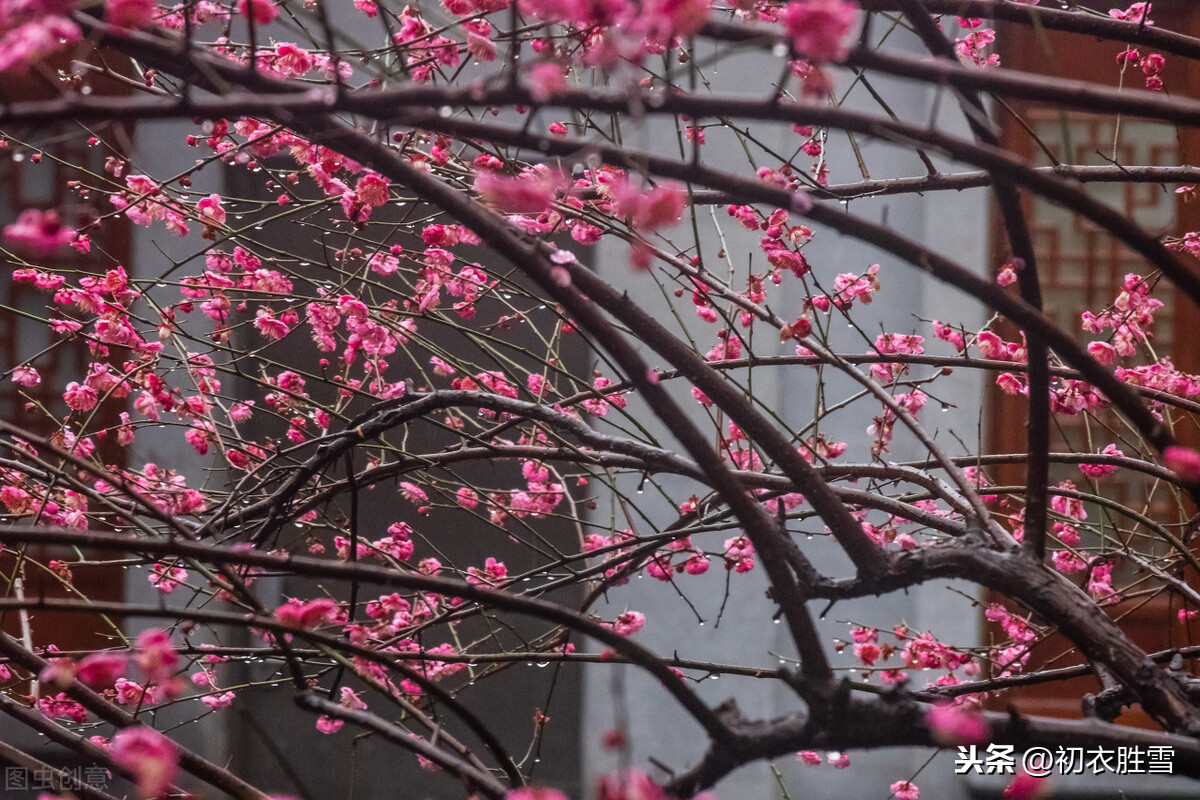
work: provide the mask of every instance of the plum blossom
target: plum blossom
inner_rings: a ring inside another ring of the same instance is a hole
[[[46,255],[71,244],[75,237],[75,231],[61,224],[57,211],[52,210],[46,211],[34,209],[22,211],[15,222],[6,226],[3,233],[4,240],[11,244],[23,247],[37,255]],[[0,49],[4,41],[0,40]],[[0,56],[1,64],[4,56]]]
[[[844,40],[854,25],[858,10],[857,4],[845,0],[793,0],[783,12],[785,29],[798,53],[811,61],[818,62],[839,61],[845,58],[848,48]]]
[[[222,206],[222,198],[217,194],[211,194],[206,197],[201,199],[197,204],[197,210],[206,222],[217,225],[223,225],[226,220],[226,212]]]
[[[167,737],[143,725],[137,725],[118,731],[114,737],[109,752],[115,763],[133,773],[139,790],[144,797],[153,798],[160,796],[170,788],[175,776],[178,760],[177,748]]]
[[[11,375],[11,379],[16,383],[26,387],[32,387],[38,385],[41,381],[41,377],[37,370],[31,366],[27,365],[22,365],[13,369]]]
[[[0,73],[9,72],[22,73],[45,57],[59,50],[66,44],[77,42],[82,39],[82,33],[77,25],[66,17],[59,14],[50,14],[15,25],[5,30],[5,23],[21,20],[25,15],[19,13],[11,15],[17,19],[0,21]],[[31,2],[30,7],[37,6]]]
[[[265,25],[271,23],[277,18],[279,11],[273,0],[237,0],[237,11],[242,17],[251,18],[257,25]]]
[[[1200,453],[1191,448],[1176,445],[1165,448],[1163,452],[1164,465],[1173,471],[1182,480],[1189,482],[1195,482],[1200,481]]]
[[[930,706],[926,711],[925,718],[932,737],[939,745],[950,747],[961,745],[979,744],[988,741],[990,733],[989,725],[986,720],[977,710],[959,705],[944,703]]]
[[[522,214],[539,214],[550,208],[554,201],[556,194],[566,183],[562,175],[551,170],[529,170],[518,177],[509,177],[486,171],[477,172],[474,188],[486,202],[504,212]]]
[[[299,628],[313,628],[322,623],[336,620],[341,614],[341,610],[336,602],[328,598],[318,598],[305,602],[295,598],[291,598],[288,603],[277,608],[274,615],[277,621],[283,624]]]
[[[112,687],[126,672],[128,661],[127,655],[123,653],[102,651],[89,654],[79,661],[75,669],[75,676],[81,681],[93,689],[101,690]]]
[[[627,611],[622,614],[612,623],[612,627],[615,632],[623,636],[628,636],[640,630],[645,625],[645,616],[641,612],[633,611]]]

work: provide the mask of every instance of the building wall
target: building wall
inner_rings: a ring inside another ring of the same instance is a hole
[[[784,625],[771,623],[776,606],[767,598],[761,566],[749,574],[732,576],[726,598],[726,573],[716,561],[705,576],[681,578],[678,584],[696,611],[678,598],[675,587],[645,577],[609,593],[608,615],[630,608],[645,612],[648,622],[636,638],[660,654],[773,668],[794,655]],[[703,755],[707,744],[701,729],[665,694],[658,682],[635,669],[597,665],[586,668],[583,707],[583,763],[590,780],[618,767],[622,756],[604,749],[600,736],[625,718],[634,764],[659,777],[669,777],[648,759],[682,772]],[[980,306],[874,247],[823,229],[805,250],[817,278],[828,291],[837,273],[862,271],[877,262],[882,289],[873,304],[855,312],[855,321],[873,336],[880,331],[928,333],[927,319],[935,318],[979,329],[985,318]],[[988,197],[980,190],[852,201],[848,211],[890,226],[979,273],[988,272]],[[890,783],[915,776],[924,796],[950,800],[967,796],[965,784],[954,776],[950,757],[942,755],[926,767],[930,752],[916,749],[852,754],[850,770],[805,766],[788,757],[774,763],[790,796],[806,798],[887,797]],[[818,625],[828,643],[849,638],[848,620],[887,629],[902,620],[918,631],[932,629],[942,641],[973,644],[980,640],[979,616],[943,581],[884,598],[837,604]],[[982,376],[964,374],[937,381],[937,396],[951,404],[943,411],[932,400],[921,416],[950,454],[963,454],[951,431],[970,448],[977,442]],[[810,367],[763,368],[754,375],[754,394],[792,429],[803,427],[812,417],[817,376]],[[777,682],[726,676],[702,681],[697,690],[712,706],[734,697],[744,717],[766,719],[804,708],[792,691]],[[966,132],[951,95],[935,100],[933,90],[881,79],[876,86],[905,120],[924,122],[937,108],[937,127]],[[866,427],[880,406],[864,399],[821,426],[826,437],[851,444],[843,460],[862,463],[870,458]],[[669,319],[649,276],[630,272],[622,245],[602,245],[596,267],[605,278],[627,288],[662,319]],[[722,64],[712,77],[714,92],[761,94],[769,90],[762,76],[778,74],[778,62],[747,56]],[[780,798],[782,791],[769,765],[757,762],[736,772],[718,787],[719,798]],[[871,178],[918,175],[925,171],[913,153],[858,137]],[[705,163],[748,175],[744,153],[732,136],[711,128],[702,152]],[[862,178],[845,136],[832,132],[827,147],[832,183],[853,182]],[[831,543],[818,536],[798,542],[818,568],[846,576],[848,561]],[[743,230],[719,207],[716,214],[735,259],[755,250],[759,234]],[[768,304],[785,318],[800,315],[804,289],[788,276],[780,293],[768,294]],[[801,141],[788,127],[754,124],[754,133],[781,153],[791,154]],[[636,496],[638,508],[662,525],[675,518],[672,507],[648,491]],[[899,461],[925,456],[899,428],[888,459]],[[838,320],[832,326],[846,353],[867,353],[866,344]],[[849,393],[851,381],[826,370],[823,377],[830,402]],[[625,136],[637,146],[674,139],[674,131],[647,126],[646,134]],[[716,327],[689,320],[689,328],[702,350],[713,344]],[[861,85],[850,93],[847,107],[881,113]],[[709,266],[721,244],[703,223],[701,247]],[[664,443],[672,439],[642,407],[636,413]],[[919,45],[896,34],[887,44],[920,53]],[[707,549],[717,549],[729,533],[711,534]],[[785,354],[789,349],[769,343],[755,352]],[[701,417],[697,404],[686,396],[680,402]],[[806,529],[819,534],[820,524],[807,523]],[[975,587],[954,586],[972,596]],[[736,263],[739,276],[747,265]]]

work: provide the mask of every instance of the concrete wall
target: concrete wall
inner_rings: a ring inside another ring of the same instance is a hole
[[[771,667],[794,655],[784,626],[770,620],[776,606],[766,597],[761,567],[746,575],[732,575],[726,597],[726,573],[717,563],[702,577],[682,576],[677,584],[696,610],[680,600],[674,587],[645,577],[609,593],[608,614],[629,608],[644,611],[649,620],[636,639],[663,654],[678,652],[680,657]],[[602,748],[601,734],[626,718],[634,764],[665,778],[648,758],[679,771],[696,762],[706,748],[703,733],[654,681],[635,669],[593,666],[586,672],[583,720],[584,768],[592,778],[618,767],[619,756]],[[827,230],[820,230],[806,251],[816,277],[828,291],[837,273],[862,271],[879,262],[882,289],[873,305],[855,312],[855,322],[872,337],[880,331],[930,333],[917,318],[936,318],[977,328],[985,319],[979,306],[885,253]],[[852,768],[808,767],[787,758],[776,763],[786,790],[796,798],[887,797],[889,784],[915,775],[923,796],[950,799],[967,796],[945,755],[922,769],[930,755],[926,750],[853,753]],[[853,201],[850,212],[882,222],[981,273],[987,271],[987,195],[979,191]],[[903,620],[916,630],[932,629],[942,641],[974,645],[979,638],[978,612],[942,582],[883,599],[837,604],[819,625],[828,642],[849,637],[848,620],[888,629]],[[952,405],[941,411],[933,399],[922,413],[923,422],[952,455],[964,452],[951,433],[973,448],[979,424],[980,375],[961,375],[937,382],[935,396]],[[757,370],[753,380],[754,394],[794,431],[812,420],[817,374],[807,366]],[[711,705],[733,697],[746,718],[769,718],[803,707],[792,692],[778,683],[728,676],[704,681],[696,688]],[[747,56],[723,64],[709,73],[714,90],[757,95],[768,91],[764,77],[778,75],[778,62]],[[844,460],[861,462],[870,458],[866,428],[879,405],[864,399],[821,425],[829,438],[851,443]],[[668,320],[649,277],[629,271],[623,246],[604,245],[597,269]],[[721,798],[776,798],[782,793],[768,764],[756,763],[733,774],[717,790]],[[912,153],[858,137],[872,178],[923,174],[923,168]],[[875,86],[906,121],[925,122],[936,105],[932,91],[912,85],[880,80]],[[729,133],[713,128],[702,151],[706,164],[749,174],[742,148]],[[861,177],[845,135],[831,131],[827,148],[832,182],[853,182]],[[745,276],[745,253],[754,252],[759,234],[745,231],[718,208],[717,213],[739,276]],[[847,559],[820,535],[798,542],[819,568],[845,576]],[[784,317],[799,315],[803,289],[789,274],[781,288],[769,294],[768,304]],[[786,126],[752,125],[755,135],[781,153],[791,154],[802,141]],[[649,492],[636,495],[628,495],[654,521],[664,524],[675,517],[667,502]],[[831,326],[845,353],[867,353],[867,344],[842,321],[836,319]],[[941,129],[965,130],[952,97],[942,97],[936,124]],[[702,351],[713,344],[716,327],[699,322],[686,307],[682,312]],[[925,456],[912,440],[898,431],[888,459],[899,461]],[[674,131],[647,126],[647,133],[625,133],[627,143],[674,142]],[[852,392],[850,380],[827,371],[823,374],[829,403]],[[708,224],[702,224],[701,250],[711,269],[720,245]],[[881,113],[861,85],[851,92],[848,107]],[[788,353],[791,349],[763,339],[759,353]],[[711,425],[689,397],[680,401],[706,426]],[[716,550],[730,533],[713,533],[705,549]],[[920,52],[919,46],[896,35],[887,43]],[[949,354],[949,346],[934,341],[927,350]],[[692,241],[681,225],[677,232],[684,247]],[[819,534],[822,526],[809,522],[803,529]],[[762,271],[762,253],[756,253],[755,270]],[[641,418],[649,425],[649,409],[640,409]],[[764,155],[758,164],[774,166]],[[971,594],[973,587],[954,587]]]

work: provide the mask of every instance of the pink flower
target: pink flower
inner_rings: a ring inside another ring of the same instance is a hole
[[[614,183],[613,188],[617,213],[629,217],[634,228],[644,234],[675,224],[687,205],[687,193],[683,186],[674,182],[666,181],[646,190],[640,190],[628,181]]]
[[[55,14],[43,17],[8,30],[0,36],[0,72],[23,72],[31,65],[61,48],[65,43],[78,42],[83,38],[78,26],[66,17]]]
[[[115,735],[109,752],[115,763],[133,773],[140,792],[147,798],[159,797],[170,788],[176,772],[178,755],[175,745],[160,733],[144,726],[136,726],[121,730]]]
[[[640,630],[645,625],[645,616],[641,612],[633,611],[627,611],[619,616],[616,621],[612,622],[612,627],[615,632],[623,636],[628,636]]]
[[[1066,550],[1054,552],[1052,559],[1054,566],[1061,572],[1065,574],[1071,574],[1085,570],[1088,566],[1080,557],[1071,552]]]
[[[1111,365],[1115,363],[1117,356],[1116,350],[1112,345],[1105,342],[1094,341],[1087,345],[1087,352],[1098,362],[1103,365]]]
[[[987,721],[978,711],[951,704],[936,704],[928,708],[925,715],[926,721],[934,741],[943,746],[949,747],[984,743],[989,740],[990,730]]]
[[[642,7],[642,15],[639,21],[644,24],[647,35],[664,39],[670,36],[686,37],[698,31],[708,19],[710,8],[710,0],[646,0]]]
[[[547,210],[553,204],[556,192],[564,183],[561,175],[549,170],[528,172],[518,177],[508,177],[490,172],[477,172],[474,188],[486,202],[500,210],[508,213],[531,214],[539,214]]]
[[[224,224],[226,220],[226,213],[222,206],[222,200],[219,194],[212,194],[200,200],[197,204],[197,209],[206,222],[210,222],[219,225]]]
[[[1098,479],[1117,471],[1118,467],[1114,465],[1094,464],[1080,464],[1079,469],[1087,478]],[[1113,444],[1108,444],[1101,452],[1102,455],[1122,456],[1125,454]]]
[[[323,622],[334,620],[339,614],[339,608],[336,602],[328,598],[317,598],[304,603],[293,597],[288,603],[276,609],[275,614],[276,620],[283,624],[299,628],[312,628]]]
[[[188,572],[180,567],[167,565],[160,562],[155,564],[152,569],[152,573],[148,578],[149,582],[159,591],[165,594],[170,593],[182,582],[188,579]]]
[[[35,209],[27,209],[19,215],[16,222],[4,227],[4,239],[12,244],[21,246],[38,255],[44,255],[71,244],[75,237],[75,231],[62,225],[56,211],[43,211]]]
[[[126,654],[113,652],[96,652],[84,657],[78,664],[76,670],[76,677],[91,688],[100,690],[112,687],[118,678],[122,677],[126,672],[128,658]]]
[[[151,20],[155,12],[155,4],[150,0],[106,0],[105,20],[116,27],[138,29],[145,27]]]
[[[470,509],[477,507],[479,502],[477,493],[472,489],[468,487],[462,487],[456,491],[456,500],[463,508]]]
[[[919,788],[913,783],[909,781],[898,781],[890,785],[890,791],[896,800],[919,800]]]
[[[238,0],[237,5],[238,13],[244,17],[249,18],[253,17],[254,22],[259,25],[266,25],[275,20],[279,12],[272,0]]]
[[[69,719],[80,724],[87,721],[87,711],[81,704],[70,698],[63,692],[54,697],[44,696],[39,700],[39,706],[45,715],[53,719]]]
[[[13,369],[11,377],[14,382],[27,387],[32,387],[38,385],[41,381],[41,377],[35,368],[27,365],[22,365]]]
[[[1151,3],[1147,2],[1135,2],[1127,10],[1123,11],[1113,9],[1108,12],[1110,17],[1115,19],[1127,21],[1133,23],[1142,23],[1145,18],[1145,24],[1150,25],[1154,24],[1147,17],[1150,10]]]
[[[785,28],[798,54],[814,62],[838,61],[845,58],[849,48],[842,41],[854,24],[858,9],[856,4],[847,0],[793,0],[783,13]]]
[[[1200,453],[1191,448],[1179,446],[1169,446],[1163,452],[1163,458],[1165,466],[1175,472],[1180,479],[1187,482],[1195,482],[1200,481]]]
[[[339,719],[335,719],[325,716],[320,716],[316,723],[316,729],[323,734],[330,735],[336,733],[344,726],[344,722]]]
[[[226,691],[220,693],[208,695],[201,697],[201,702],[211,709],[215,709],[224,708],[230,706],[235,697],[235,693],[231,691]]]
[[[389,189],[389,181],[378,173],[374,172],[368,172],[359,179],[355,188],[355,196],[364,206],[375,207],[385,205],[390,198]]]
[[[96,391],[89,386],[80,384],[76,382],[69,382],[66,387],[63,398],[69,408],[83,412],[89,410],[97,404],[98,398]]]
[[[134,657],[138,665],[146,674],[148,681],[152,683],[170,679],[178,668],[178,656],[170,642],[170,634],[160,629],[148,629],[140,634],[137,639],[138,654]]]
[[[531,67],[526,76],[526,82],[532,98],[537,104],[545,102],[556,93],[565,91],[568,87],[562,66],[551,62],[543,62]]]
[[[807,765],[816,766],[821,764],[822,760],[819,754],[813,751],[806,750],[797,752],[797,760],[801,761]]]
[[[400,490],[404,497],[410,502],[414,504],[420,505],[428,502],[428,497],[424,490],[410,482],[405,481],[400,483]]]

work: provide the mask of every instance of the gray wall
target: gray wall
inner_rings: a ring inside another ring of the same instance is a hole
[[[645,612],[649,622],[635,638],[662,654],[771,668],[793,655],[784,626],[771,623],[776,606],[766,597],[761,567],[746,575],[733,574],[726,601],[726,572],[716,560],[707,575],[680,577],[678,584],[705,622],[703,628],[672,586],[646,577],[609,593],[608,615],[630,608]],[[586,672],[584,704],[584,767],[592,778],[616,768],[621,757],[603,748],[599,735],[626,717],[634,764],[662,778],[650,757],[678,772],[695,763],[706,748],[704,734],[652,679],[634,669],[592,666]],[[951,354],[950,346],[935,340],[917,317],[963,323],[977,329],[985,319],[979,306],[887,254],[828,230],[820,230],[805,251],[817,277],[829,291],[835,275],[880,263],[881,291],[873,305],[855,311],[855,321],[872,336],[881,331],[923,333],[928,352]],[[981,191],[853,201],[848,210],[870,220],[881,221],[982,274],[987,271],[987,195]],[[849,638],[848,620],[887,629],[903,620],[916,630],[932,629],[941,641],[975,645],[979,639],[978,612],[941,582],[876,601],[839,603],[819,625],[829,641]],[[930,756],[925,750],[852,753],[850,770],[804,766],[787,757],[775,763],[792,798],[887,797],[890,783],[915,775]],[[949,431],[973,448],[977,438],[982,377],[963,375],[937,381],[936,397],[955,405],[942,412],[932,399],[920,417],[952,455],[963,452]],[[812,418],[816,375],[809,367],[790,367],[756,372],[753,393],[791,427],[800,428]],[[727,676],[703,681],[697,690],[713,706],[732,696],[746,718],[770,718],[802,707],[793,692],[775,682]],[[861,462],[870,458],[866,428],[880,409],[876,401],[864,399],[821,426],[829,438],[851,443],[844,460]],[[599,272],[668,319],[649,277],[629,271],[623,246],[604,245],[598,263]],[[778,65],[743,56],[714,70],[714,91],[759,93],[766,87],[761,75],[778,75]],[[731,775],[717,790],[721,798],[778,798],[781,791],[767,763],[752,764]],[[924,169],[912,154],[859,137],[862,153],[873,178],[923,174]],[[878,80],[877,87],[904,119],[925,123],[934,105],[931,91],[912,85]],[[949,758],[941,756],[915,779],[924,797],[965,798],[965,786],[955,778]],[[707,164],[749,175],[743,150],[727,132],[710,129],[703,156]],[[831,131],[827,149],[833,183],[857,181],[861,177],[845,136]],[[754,252],[759,233],[745,231],[718,207],[717,214],[740,276],[745,274],[745,253]],[[819,536],[798,542],[819,568],[846,575],[847,559]],[[784,317],[798,316],[803,297],[802,287],[788,274],[782,287],[768,294],[768,304]],[[788,127],[753,124],[754,133],[782,153],[791,154],[801,141]],[[647,492],[637,497],[639,508],[661,525],[675,518],[667,503]],[[867,353],[867,345],[839,319],[831,325],[846,352]],[[966,132],[950,96],[941,100],[937,127]],[[682,312],[703,351],[713,344],[716,327],[697,322],[687,306]],[[899,429],[888,459],[899,461],[925,456]],[[829,402],[849,394],[852,382],[824,373]],[[636,147],[675,138],[672,130],[625,135]],[[702,250],[711,269],[719,243],[702,223]],[[847,106],[880,113],[868,94],[858,86]],[[767,338],[758,353],[791,353],[791,348]],[[709,534],[706,550],[718,549],[728,533]],[[712,425],[689,397],[681,399],[685,408],[695,408],[702,426]],[[692,241],[683,224],[677,231],[685,247]],[[807,523],[805,529],[819,534],[820,524]],[[756,252],[755,269],[761,273],[762,255]],[[764,155],[758,165],[774,166]],[[889,46],[905,46],[894,36]],[[664,430],[662,442],[674,444]],[[974,587],[957,586],[972,595]]]

